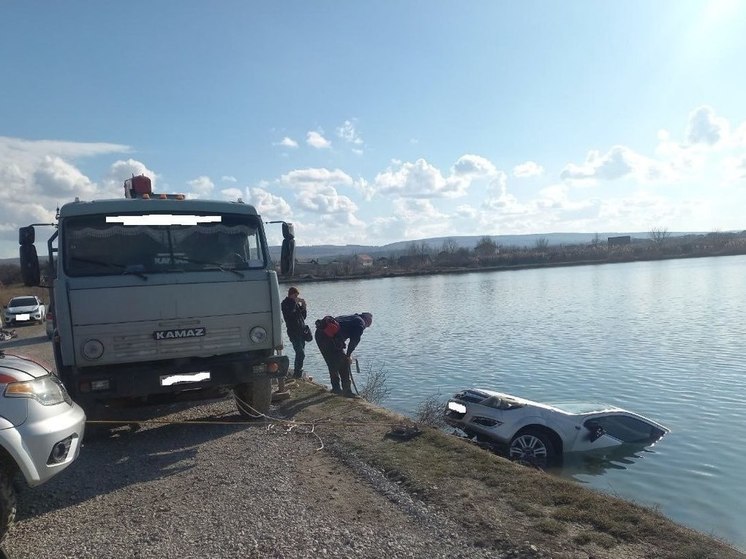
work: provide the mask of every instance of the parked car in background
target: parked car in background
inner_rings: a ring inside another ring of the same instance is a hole
[[[19,471],[26,483],[32,487],[43,483],[69,466],[78,456],[85,429],[85,415],[82,409],[73,402],[62,384],[46,367],[26,357],[9,354],[0,349],[0,544],[16,515],[16,495],[13,482]]]
[[[45,321],[46,317],[46,307],[39,297],[31,295],[19,296],[12,298],[4,308],[3,318],[6,326],[10,326],[19,323],[32,323],[36,322],[41,323]]]
[[[494,391],[479,389],[468,389],[456,394],[447,402],[444,418],[449,425],[459,428],[468,436],[508,446],[510,459],[544,467],[557,461],[564,453],[599,450],[626,444],[647,445],[652,444],[669,432],[668,428],[638,414],[611,405],[581,402],[541,403]]]

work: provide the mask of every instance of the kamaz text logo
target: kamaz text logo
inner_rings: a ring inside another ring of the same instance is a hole
[[[161,340],[176,339],[198,337],[202,337],[206,335],[206,328],[202,327],[198,327],[196,328],[180,329],[168,330],[154,331],[153,336],[155,340]]]

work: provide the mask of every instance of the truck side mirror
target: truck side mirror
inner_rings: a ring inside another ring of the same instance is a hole
[[[282,227],[283,239],[291,240],[295,238],[294,235],[294,225],[291,223],[282,222]]]
[[[283,276],[293,276],[294,272],[295,256],[294,257],[295,240],[286,238],[283,241],[281,249],[281,254],[280,271]]]
[[[21,273],[23,281],[26,286],[39,286],[41,282],[39,262],[35,246],[32,244],[22,244],[20,247],[20,259]]]
[[[20,261],[22,278],[25,286],[39,286],[41,281],[38,256],[34,245],[35,237],[35,231],[33,225],[19,228]]]
[[[35,241],[35,230],[33,226],[28,226],[19,228],[19,245],[33,245]]]
[[[283,222],[282,225],[283,240],[281,250],[280,271],[282,276],[294,276],[295,255],[294,252],[295,248],[294,227],[292,223]]]

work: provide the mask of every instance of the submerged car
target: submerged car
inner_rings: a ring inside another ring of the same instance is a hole
[[[28,358],[9,354],[0,349],[0,543],[15,518],[16,496],[13,481],[17,473],[21,473],[27,484],[32,487],[43,483],[66,468],[77,458],[84,433],[85,415],[82,409],[73,402],[59,379],[42,365]]]
[[[46,307],[39,297],[31,295],[14,297],[10,300],[4,310],[4,320],[6,325],[10,326],[17,323],[31,323],[36,322],[41,323],[46,320]]]
[[[554,464],[566,453],[604,449],[628,443],[643,445],[653,444],[670,430],[666,427],[641,415],[610,405],[580,402],[540,403],[503,393],[481,389],[468,389],[454,395],[446,404],[445,420],[448,424],[461,430],[468,436],[483,441],[508,446],[509,456],[512,460],[543,466]]]

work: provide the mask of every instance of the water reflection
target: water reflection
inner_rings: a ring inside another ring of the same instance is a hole
[[[548,470],[553,474],[582,483],[591,483],[583,476],[600,476],[605,474],[610,470],[625,470],[640,460],[645,458],[644,454],[656,454],[649,446],[638,444],[626,444],[615,447],[579,453],[580,452],[564,454],[562,465]]]

